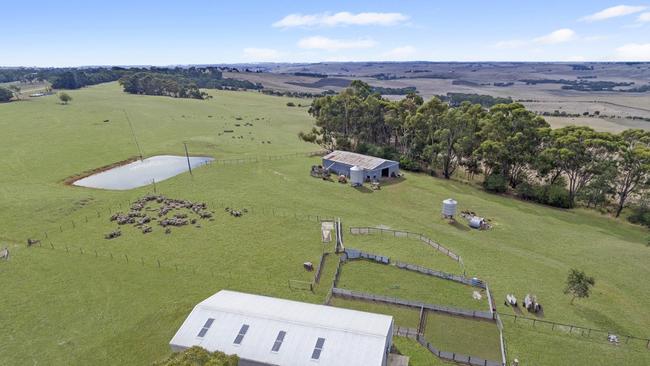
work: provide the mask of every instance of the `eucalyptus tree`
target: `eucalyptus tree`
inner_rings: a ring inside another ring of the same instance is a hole
[[[567,187],[571,204],[573,207],[577,194],[596,176],[604,171],[604,165],[613,160],[617,149],[617,140],[615,136],[606,132],[598,132],[587,126],[568,126],[551,131],[550,141],[547,147],[542,151],[542,155],[567,178]]]
[[[544,119],[527,110],[522,104],[513,103],[511,104],[499,104],[492,107],[487,115],[483,120],[480,133],[482,141],[476,152],[476,156],[481,160],[486,169],[486,177],[493,173],[499,173],[506,178],[510,186],[514,188],[526,178],[529,169],[534,162],[542,147],[542,142],[550,131],[550,126]]]
[[[620,142],[617,162],[618,168],[618,174],[615,180],[615,187],[617,206],[615,216],[619,217],[621,212],[625,206],[631,195],[637,193],[641,190],[647,188],[650,177],[650,132],[638,129],[624,130],[620,135]]]

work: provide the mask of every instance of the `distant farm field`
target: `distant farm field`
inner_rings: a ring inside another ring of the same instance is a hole
[[[314,274],[303,269],[303,261],[319,262],[322,252],[331,252],[334,245],[321,243],[319,218],[340,216],[346,230],[351,226],[380,226],[422,233],[461,254],[468,277],[478,277],[488,282],[500,313],[516,314],[511,308],[502,305],[505,294],[535,293],[544,307],[544,319],[650,338],[647,306],[650,302],[650,249],[647,245],[647,230],[585,210],[558,210],[484,192],[466,184],[406,172],[404,180],[367,193],[339,184],[310,177],[309,168],[321,159],[303,156],[319,147],[301,141],[296,134],[314,125],[304,107],[287,107],[287,101],[305,104],[305,100],[267,96],[252,92],[210,92],[215,98],[201,101],[124,94],[115,82],[68,92],[75,99],[68,105],[60,105],[55,95],[0,105],[0,247],[8,246],[12,254],[8,262],[0,261],[0,365],[146,365],[169,355],[168,342],[196,303],[224,288],[323,304],[332,280],[338,258],[332,254],[327,257],[321,279],[314,292],[289,288],[290,280],[310,282]],[[185,142],[191,154],[211,156],[220,161],[156,184],[155,192],[173,198],[205,202],[214,213],[214,220],[172,229],[169,235],[155,223],[147,235],[131,226],[121,226],[122,236],[107,241],[103,236],[118,226],[108,218],[117,211],[126,210],[132,201],[154,191],[154,185],[126,191],[106,191],[65,185],[66,178],[139,155],[126,116],[132,121],[134,134],[145,156],[184,153]],[[650,350],[552,331],[542,331],[505,321],[507,355],[535,365],[650,364]],[[449,292],[427,276],[373,263],[351,262],[342,266],[341,283],[370,291],[426,301],[473,306],[472,291]],[[415,239],[345,235],[346,246],[452,273],[462,273],[457,264]],[[452,225],[440,218],[441,200],[451,197],[458,200],[460,210],[471,210],[490,218],[495,226],[489,231],[469,230],[464,224]],[[569,268],[581,268],[597,279],[592,297],[571,303],[562,291]],[[403,353],[412,355],[413,365],[442,364],[414,341],[398,338],[396,344]],[[377,305],[335,299],[333,304],[380,312],[393,310]],[[414,313],[399,310],[395,321],[413,328]],[[232,217],[224,208],[248,209],[242,217]],[[39,239],[41,244],[27,249],[26,239]],[[446,331],[441,321],[438,336]]]

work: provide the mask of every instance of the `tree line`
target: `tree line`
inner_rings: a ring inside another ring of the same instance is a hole
[[[569,209],[579,204],[594,207],[603,207],[612,204],[617,217],[632,198],[639,198],[647,191],[650,174],[650,133],[642,130],[626,130],[619,134],[600,132],[584,126],[569,126],[553,130],[543,118],[518,103],[496,104],[489,108],[466,101],[454,106],[435,97],[427,101],[415,94],[410,94],[401,100],[393,101],[383,98],[366,83],[356,80],[348,88],[333,96],[324,96],[314,100],[308,112],[317,120],[313,130],[298,134],[304,140],[319,144],[328,149],[345,149],[401,161],[403,169],[431,171],[449,180],[460,168],[471,177],[481,174],[485,189],[496,192],[513,192],[522,198]]]
[[[138,94],[157,95],[165,95],[174,97],[203,99],[208,95],[198,88],[227,89],[233,90],[246,89],[258,90],[264,87],[259,83],[253,83],[249,81],[224,78],[220,67],[190,67],[186,68],[178,67],[173,68],[151,67],[146,68],[142,67],[98,67],[94,68],[14,68],[0,69],[0,80],[5,82],[18,81],[25,82],[48,81],[54,89],[77,89],[87,86],[119,80],[126,92]],[[3,89],[0,93],[0,101],[11,100]]]

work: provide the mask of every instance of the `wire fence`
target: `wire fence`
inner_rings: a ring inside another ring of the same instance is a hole
[[[393,305],[397,305],[419,309],[424,309],[435,312],[481,320],[495,321],[495,316],[489,312],[477,310],[471,310],[433,304],[431,304],[392,297],[367,293],[334,287],[332,290],[332,295],[335,296],[350,299],[384,303]]]
[[[405,337],[413,339],[417,339],[417,336],[420,334],[417,329],[405,327],[402,327],[395,325],[393,331],[393,336],[398,336]]]
[[[505,366],[505,362],[501,362],[483,359],[483,358],[472,356],[451,352],[448,352],[437,349],[422,336],[418,335],[416,339],[423,346],[433,354],[442,359],[459,363],[475,366]]]
[[[486,283],[479,279],[474,278],[470,279],[460,275],[456,275],[440,271],[434,270],[421,266],[413,264],[397,261],[394,262],[396,267],[407,270],[420,273],[427,275],[434,276],[443,279],[452,281],[457,282],[461,284],[479,288],[486,289]]]
[[[502,313],[497,313],[505,319],[509,321],[514,325],[528,326],[538,331],[546,331],[559,332],[616,344],[623,345],[639,346],[650,350],[650,339],[636,336],[621,334],[616,332],[569,324],[560,323],[541,319]]]
[[[239,157],[224,159],[217,159],[206,162],[200,166],[228,165],[239,164],[246,164],[280,160],[286,160],[301,157],[308,157],[323,156],[329,152],[326,150],[316,150],[318,151],[304,152],[294,153],[275,155],[257,156],[243,157]]]
[[[441,245],[435,241],[422,234],[405,231],[370,227],[350,227],[350,234],[355,235],[369,235],[373,234],[390,235],[394,237],[409,238],[421,241],[456,261],[464,268],[462,257],[449,249]]]
[[[314,284],[319,284],[322,271],[325,261],[326,257],[330,254],[326,252],[324,252],[321,256],[318,266],[315,273],[314,280],[313,279]]]
[[[319,284],[322,270],[324,266],[325,260],[329,253],[323,252],[313,278],[311,281],[306,281],[290,279],[288,281],[288,285],[290,289],[294,289],[307,290],[314,292],[315,287]]]
[[[135,256],[128,253],[122,253],[114,251],[91,249],[83,247],[69,245],[49,243],[33,245],[31,249],[40,252],[54,253],[64,255],[76,256],[81,259],[88,260],[100,260],[117,265],[124,265],[140,267],[147,270],[165,271],[171,273],[176,273],[199,276],[203,278],[209,278],[220,279],[228,286],[239,285],[240,279],[233,277],[230,271],[223,271],[222,268],[216,267],[201,266],[196,264],[186,265],[155,257]]]
[[[111,215],[118,212],[128,212],[134,200],[119,202],[115,205],[111,207],[94,208],[94,213],[80,216],[60,224],[56,228],[40,232],[34,232],[29,239],[36,239],[48,242],[53,240],[58,234],[82,228],[86,224],[92,224],[102,220],[108,221]],[[299,212],[291,209],[263,206],[255,206],[239,203],[235,203],[227,201],[212,201],[208,200],[202,202],[207,204],[209,209],[241,208],[247,211],[244,215],[260,215],[314,222],[318,223],[322,221],[333,221],[336,215],[319,214]]]

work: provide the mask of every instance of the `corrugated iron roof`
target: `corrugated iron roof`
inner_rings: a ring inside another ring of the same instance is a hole
[[[358,166],[366,170],[371,170],[375,169],[386,162],[398,163],[397,162],[380,158],[356,153],[345,151],[336,150],[323,157],[323,159],[330,160],[336,162],[341,163],[352,166]]]
[[[243,293],[222,290],[199,304],[195,307],[171,341],[170,345],[185,347],[199,345],[211,351],[217,350],[230,354],[236,353],[242,358],[277,365],[303,365],[308,364],[318,338],[325,338],[323,349],[318,362],[322,365],[381,365],[384,353],[384,349],[392,324],[392,317],[383,315]],[[286,333],[278,352],[271,351],[280,330]],[[240,344],[232,344],[244,323],[249,326]],[[203,337],[196,337],[209,318],[215,319]]]

